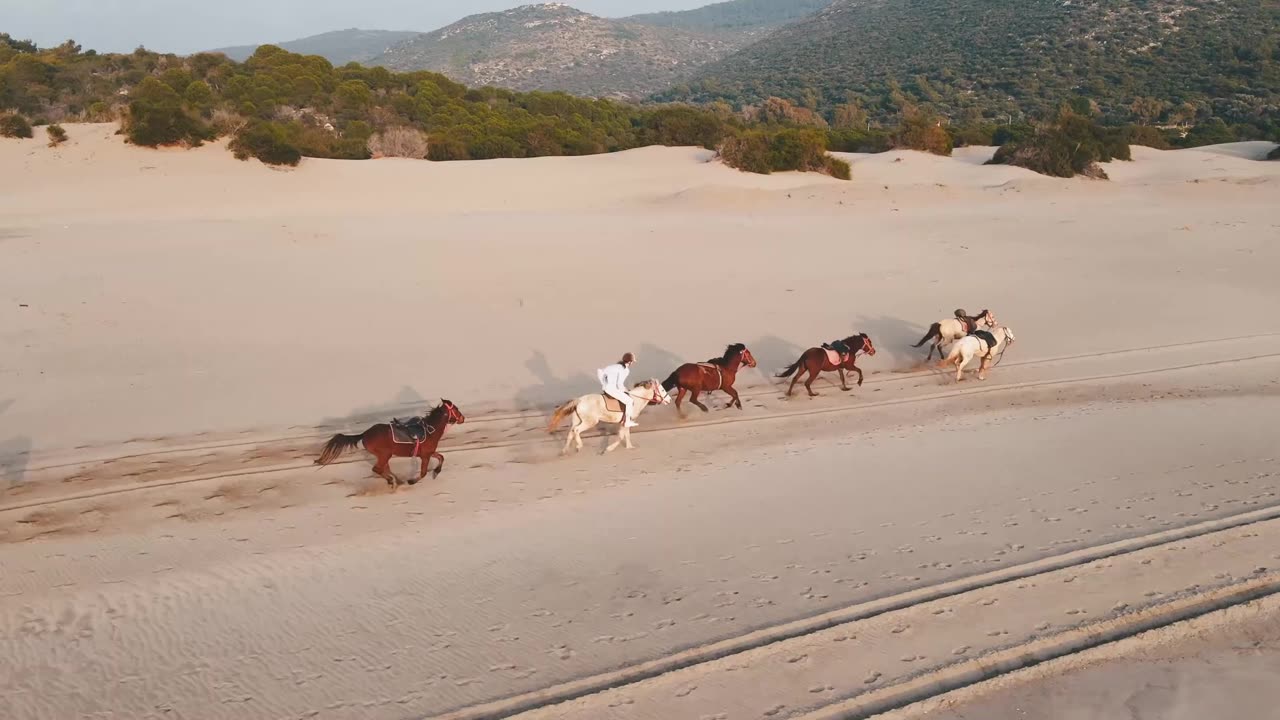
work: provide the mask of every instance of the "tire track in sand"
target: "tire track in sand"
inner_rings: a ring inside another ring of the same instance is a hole
[[[715,717],[716,704],[741,702],[750,687],[776,694],[755,712],[787,716],[808,710],[805,720],[864,718],[1025,667],[1280,592],[1280,575],[1256,564],[1275,556],[1280,530],[1280,505],[1264,509],[1098,546],[904,593],[773,627],[614,671],[435,716],[423,720],[491,720],[516,716],[530,719],[592,717],[646,718]],[[1021,603],[1064,613],[1059,621],[1020,629],[1024,638],[1011,644],[1003,641],[1012,592],[1033,593]],[[942,619],[987,637],[937,653],[938,639],[923,623]],[[878,657],[869,662],[884,669],[863,673],[833,665],[833,657],[809,657],[821,651],[866,656],[868,645],[848,642],[862,637]],[[673,698],[695,698],[699,683],[722,697],[698,699],[698,713],[677,712]],[[911,664],[928,660],[919,649],[934,646],[934,665],[915,670]],[[1098,588],[1126,601],[1098,606]],[[1174,584],[1167,592],[1148,591],[1155,578]],[[985,610],[1003,598],[1007,600],[996,620]],[[1226,560],[1209,549],[1235,542]],[[972,617],[952,617],[960,606],[970,606]],[[899,645],[913,648],[909,658],[894,651]],[[1109,609],[1115,617],[1087,623]],[[812,678],[834,670],[825,684]],[[1095,608],[1082,610],[1092,592]],[[896,657],[897,676],[886,656]]]

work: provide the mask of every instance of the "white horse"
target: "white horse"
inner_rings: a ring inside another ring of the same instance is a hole
[[[978,329],[979,324],[983,324],[990,328],[996,325],[994,314],[989,310],[984,310],[976,316],[968,316],[963,309],[956,309],[953,318],[949,318],[933,323],[924,337],[917,343],[911,346],[917,348],[932,340],[926,362],[930,361],[936,348],[940,361],[944,356],[941,346],[967,336],[972,331]]]
[[[996,340],[995,346],[988,347],[984,341],[976,336],[966,335],[954,343],[946,359],[939,362],[939,368],[955,363],[956,369],[956,382],[962,381],[964,369],[976,355],[981,358],[978,373],[978,380],[985,380],[987,371],[993,358],[1002,354],[1016,339],[1012,330],[1006,326],[999,326],[990,331]]]
[[[620,425],[617,439],[606,448],[604,452],[610,452],[623,442],[627,449],[634,449],[630,436],[630,429],[622,423],[623,413],[618,401],[605,395],[601,391],[569,401],[555,410],[548,425],[548,433],[553,432],[566,416],[574,413],[575,419],[561,454],[567,454],[571,446],[576,445],[575,451],[583,448],[581,434],[600,423]],[[656,379],[650,379],[634,386],[629,392],[633,400],[633,419],[637,418],[649,404],[670,404],[670,395]],[[615,410],[608,405],[619,406]]]

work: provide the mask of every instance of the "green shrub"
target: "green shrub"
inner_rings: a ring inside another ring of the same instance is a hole
[[[773,171],[818,171],[825,170],[826,146],[826,137],[823,131],[815,129],[785,128],[774,133],[770,141],[769,166]]]
[[[213,138],[212,130],[186,108],[181,98],[173,88],[153,77],[147,77],[132,92],[124,127],[128,141],[136,145],[151,147],[180,144],[198,146],[202,141]]]
[[[889,134],[877,130],[843,129],[836,129],[827,132],[827,145],[830,150],[841,152],[872,153],[884,152],[892,148],[892,144]]]
[[[726,129],[724,121],[715,115],[705,111],[687,106],[674,106],[661,108],[651,112],[643,119],[642,145],[688,146],[697,146],[709,149],[715,149],[725,137]]]
[[[57,124],[51,124],[46,127],[46,133],[48,137],[50,147],[55,147],[62,144],[68,140],[68,134],[62,126]]]
[[[1140,125],[1127,128],[1127,140],[1129,144],[1164,150],[1172,147],[1167,133],[1158,128],[1146,125]]]
[[[33,133],[31,123],[23,116],[17,113],[4,113],[0,115],[0,137],[15,138],[33,138]]]
[[[740,134],[726,137],[717,150],[725,164],[743,171],[762,174],[771,174],[770,142],[765,132],[761,130],[753,130]]]
[[[1185,148],[1198,147],[1236,142],[1239,138],[1234,130],[1219,118],[1213,118],[1205,122],[1195,125],[1177,145]]]
[[[1267,160],[1280,160],[1280,146],[1275,147],[1266,157]]]
[[[842,159],[827,155],[824,159],[824,167],[826,174],[841,180],[851,180],[852,174],[852,169],[850,163]]]
[[[263,121],[254,121],[245,126],[231,142],[230,147],[238,159],[244,160],[253,157],[266,164],[296,166],[301,161],[302,153],[292,141],[286,128],[275,122]]]
[[[1108,177],[1097,163],[1115,160],[1131,160],[1131,152],[1127,140],[1127,131],[1121,128],[1104,128],[1092,120],[1069,109],[1062,109],[1054,122],[1040,125],[1030,137],[1001,145],[989,164],[1008,164],[1023,167],[1045,175],[1068,178],[1080,175],[1102,179]]]
[[[979,146],[989,146],[997,144],[994,139],[997,129],[994,124],[975,124],[948,129],[954,147]]]
[[[932,114],[910,108],[904,111],[902,121],[892,134],[893,148],[918,150],[944,156],[950,156],[952,151],[952,139],[949,133],[942,127],[938,118]]]
[[[719,147],[720,158],[728,165],[744,171],[763,174],[779,171],[821,172],[846,181],[851,178],[851,168],[848,163],[827,154],[826,133],[820,129],[788,127],[769,131],[761,130],[752,130],[726,137]]]

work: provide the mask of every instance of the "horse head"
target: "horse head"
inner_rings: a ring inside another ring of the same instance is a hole
[[[736,354],[740,357],[741,362],[748,367],[757,367],[757,362],[745,344],[739,343],[730,346],[726,352],[726,359]]]
[[[459,410],[455,404],[448,400],[442,398],[440,407],[444,410],[447,424],[461,424],[465,423],[465,415]]]
[[[1017,340],[1012,330],[1007,326],[1003,326],[999,329],[1003,332],[1006,344],[1009,345],[1013,344]]]
[[[671,403],[671,398],[669,394],[659,381],[655,378],[653,378],[637,384],[635,387],[644,387],[650,390],[652,394],[648,400],[648,404],[653,405],[665,405]]]
[[[865,332],[860,334],[848,337],[842,342],[855,351],[859,349],[869,356],[875,356],[876,350],[869,336]]]

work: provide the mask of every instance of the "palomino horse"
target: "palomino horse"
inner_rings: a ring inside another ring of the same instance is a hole
[[[669,392],[678,386],[679,390],[675,402],[678,413],[684,417],[681,405],[686,392],[690,393],[690,401],[705,413],[709,409],[698,400],[699,392],[723,391],[732,398],[726,408],[735,406],[741,410],[742,406],[738,393],[733,387],[736,375],[741,366],[756,367],[756,360],[744,344],[736,343],[727,347],[722,357],[712,359],[704,363],[687,363],[680,366],[662,383],[663,388]]]
[[[962,381],[964,369],[975,355],[981,358],[978,373],[978,380],[986,380],[986,370],[991,366],[992,357],[1001,356],[1016,339],[1012,330],[1006,326],[999,326],[990,331],[990,335],[995,339],[995,345],[988,346],[986,341],[975,335],[967,335],[954,343],[946,359],[939,362],[939,367],[956,364],[956,382]]]
[[[375,424],[359,435],[336,434],[325,446],[315,464],[323,466],[332,463],[345,452],[363,443],[364,448],[376,457],[377,461],[373,467],[373,472],[384,478],[393,487],[393,492],[398,488],[399,480],[390,470],[389,463],[392,457],[417,457],[420,461],[419,477],[408,481],[408,485],[415,485],[426,476],[431,457],[439,461],[432,478],[438,477],[443,468],[444,458],[436,449],[449,425],[465,423],[465,416],[451,401],[442,399],[440,404],[420,418],[425,438],[417,439],[398,440],[390,422]]]
[[[845,370],[856,372],[858,376],[857,386],[863,386],[863,372],[855,364],[857,354],[862,351],[869,356],[874,356],[876,351],[869,336],[864,332],[839,341],[850,350],[846,353],[824,347],[813,347],[806,350],[798,360],[774,377],[785,378],[794,374],[786,395],[791,396],[795,385],[806,372],[810,375],[804,384],[809,396],[814,397],[818,395],[811,387],[813,381],[817,379],[821,372],[839,371],[841,390],[848,392],[852,389],[846,383]]]
[[[991,311],[985,309],[976,316],[968,316],[963,309],[957,309],[954,313],[955,317],[946,319],[933,323],[924,337],[917,343],[911,346],[917,348],[932,340],[926,362],[932,358],[933,352],[936,348],[940,361],[944,356],[941,346],[964,337],[978,328],[979,323],[985,324],[988,328],[995,327],[996,323],[995,317]]]
[[[633,449],[630,429],[624,424],[621,403],[601,392],[597,392],[569,401],[556,409],[549,422],[548,433],[553,432],[566,416],[574,413],[575,419],[561,454],[566,455],[572,445],[579,452],[583,446],[581,434],[600,423],[616,424],[620,426],[616,440],[607,446],[604,452],[611,452],[622,442],[627,449]],[[635,385],[628,393],[633,399],[633,421],[649,404],[669,404],[671,398],[655,378]]]

